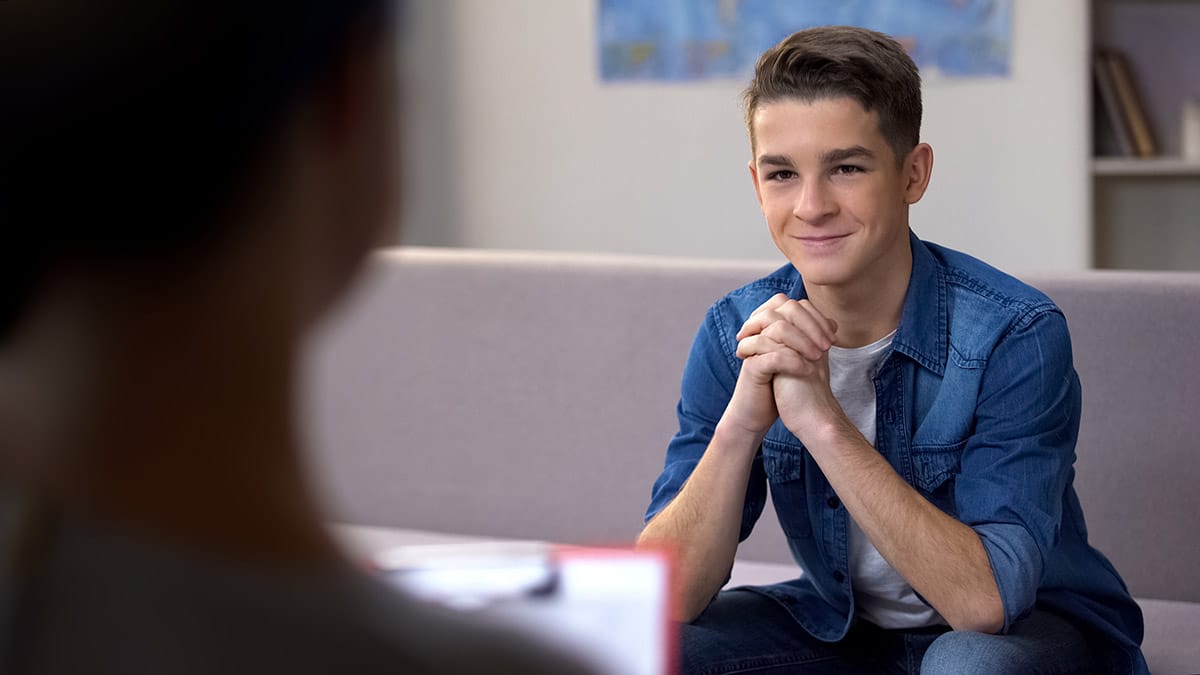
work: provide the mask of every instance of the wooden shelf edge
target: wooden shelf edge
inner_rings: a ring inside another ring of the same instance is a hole
[[[1175,157],[1137,158],[1117,157],[1100,157],[1092,159],[1092,174],[1098,176],[1200,176],[1200,160],[1187,160]]]

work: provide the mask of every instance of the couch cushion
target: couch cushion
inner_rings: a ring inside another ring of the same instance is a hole
[[[1142,648],[1151,672],[1160,675],[1181,674],[1200,673],[1200,641],[1197,637],[1197,628],[1200,624],[1200,603],[1170,601],[1138,598],[1138,603],[1142,607],[1145,620],[1145,637]]]

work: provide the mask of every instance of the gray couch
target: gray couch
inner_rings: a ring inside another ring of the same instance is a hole
[[[777,264],[576,255],[407,249],[381,251],[361,289],[313,345],[308,393],[315,474],[338,522],[438,533],[589,543],[630,542],[640,529],[642,513],[672,432],[679,378],[691,339],[708,305],[727,291],[774,269]],[[1146,613],[1145,653],[1155,673],[1200,673],[1200,541],[1195,523],[1200,509],[1200,410],[1200,274],[1087,272],[1028,278],[1062,306],[1072,332],[1084,399],[1076,484],[1088,521],[1092,543],[1111,558]],[[771,582],[797,573],[769,507],[751,538],[740,547],[734,582]]]

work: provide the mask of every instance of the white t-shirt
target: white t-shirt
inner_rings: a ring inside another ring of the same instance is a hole
[[[920,600],[911,586],[883,557],[851,517],[849,560],[852,586],[859,616],[881,627],[891,629],[912,628],[944,624],[944,619],[933,609]],[[873,379],[891,346],[895,331],[867,346],[852,349],[832,347],[829,353],[831,389],[847,416],[873,446],[876,439],[876,392]]]

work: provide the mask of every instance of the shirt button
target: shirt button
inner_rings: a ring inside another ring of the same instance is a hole
[[[826,500],[827,506],[831,509],[837,509],[840,505],[840,499],[836,496],[831,496]]]
[[[835,570],[832,575],[834,580],[838,583],[842,583],[845,579],[844,574],[840,571]]]

